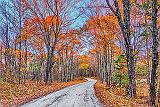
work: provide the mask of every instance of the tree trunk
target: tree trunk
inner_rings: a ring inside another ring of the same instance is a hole
[[[158,51],[158,43],[159,45],[158,40],[158,35],[157,22],[158,6],[158,2],[157,0],[153,0],[152,7],[152,43],[153,41],[152,48],[152,69],[151,76],[150,91],[150,104],[151,106],[155,106],[156,104],[156,97],[157,95],[156,90],[157,84],[156,86],[157,74],[157,69],[159,61],[158,58],[159,60]]]
[[[128,72],[129,82],[128,90],[130,98],[131,97],[135,97],[136,95],[136,82],[135,77],[134,62],[133,51],[129,46],[126,51],[127,61]]]
[[[110,85],[112,81],[112,79],[111,81],[112,77],[111,79],[112,73],[113,68],[112,70],[113,67],[112,65],[113,61],[113,50],[111,45],[110,48],[110,68],[109,75]]]
[[[149,50],[150,52],[148,45],[148,38],[146,38],[146,50],[147,62],[147,66],[148,74],[147,79],[147,83],[150,84],[150,61]]]
[[[44,81],[45,79],[45,84],[48,84],[49,80],[50,79],[51,79],[50,75],[51,74],[50,71],[52,68],[52,61],[53,55],[52,57],[51,50],[52,50],[49,46],[48,48],[47,51],[48,49],[47,60],[47,64],[45,72],[46,73],[45,77]],[[49,78],[49,77],[50,77],[50,78]]]

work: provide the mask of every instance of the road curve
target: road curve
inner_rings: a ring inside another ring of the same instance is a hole
[[[94,93],[94,85],[96,82],[96,80],[92,79],[86,79],[89,81],[82,83],[71,86],[65,88],[56,92],[54,92],[46,96],[44,96],[40,98],[34,100],[21,106],[22,107],[102,107],[102,106],[98,100]]]

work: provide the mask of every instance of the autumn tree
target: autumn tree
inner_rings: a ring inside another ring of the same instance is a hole
[[[64,33],[68,26],[70,26],[79,15],[77,17],[71,18],[70,19],[70,14],[73,12],[69,11],[74,8],[72,7],[75,7],[77,2],[74,0],[70,1],[66,0],[60,0],[62,1],[56,0],[52,0],[51,2],[47,1],[39,1],[33,0],[33,2],[28,2],[30,1],[25,0],[26,7],[28,8],[33,15],[36,21],[35,24],[37,24],[37,25],[43,36],[44,44],[45,42],[45,47],[47,51],[47,55],[46,72],[45,82],[46,84],[49,82],[49,78],[51,78],[51,73],[54,63],[55,62],[51,59],[54,59],[55,48],[59,37],[61,35]]]
[[[121,32],[122,32],[125,43],[125,52],[127,59],[128,74],[129,78],[129,96],[131,97],[135,97],[136,95],[136,83],[135,76],[134,63],[133,48],[131,43],[131,39],[130,22],[130,15],[131,5],[130,0],[124,0],[122,1],[123,9],[123,14],[121,13],[120,8],[120,2],[118,0],[114,0],[113,5],[114,3],[114,8],[112,5],[109,0],[106,0],[106,2],[108,6],[114,15],[116,16],[119,23],[120,29],[121,27]]]

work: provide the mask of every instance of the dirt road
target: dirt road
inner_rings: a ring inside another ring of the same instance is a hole
[[[38,99],[36,99],[32,101],[21,106],[22,107],[102,107],[102,106],[98,100],[94,93],[94,85],[96,82],[96,80],[92,79],[87,79],[88,81],[83,83],[71,86],[50,94],[46,96],[44,96]]]

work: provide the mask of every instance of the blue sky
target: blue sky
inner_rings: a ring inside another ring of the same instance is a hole
[[[82,27],[85,23],[87,19],[88,18],[84,16],[86,15],[82,14],[75,22],[71,27],[73,28],[77,28]],[[85,7],[85,3],[86,4],[90,2],[90,0],[80,0],[80,2],[77,7],[77,8],[81,7]],[[74,18],[74,14],[75,16],[77,12],[79,15],[79,10],[78,8],[75,12],[75,15],[73,12],[73,16]]]
[[[75,28],[75,29],[83,26],[87,19],[84,15],[82,15],[74,22],[76,23],[72,23],[74,24],[70,26],[73,28]],[[82,0],[84,1],[80,0],[79,6],[77,8],[80,6],[80,7],[84,7],[85,6],[84,3],[86,3],[90,1],[91,0]],[[77,12],[78,14],[78,8],[76,12],[75,10],[75,14],[73,12],[73,16],[74,18],[74,14],[75,16]],[[0,0],[0,2],[3,1],[7,1],[5,2],[9,1],[13,1],[11,0]]]

